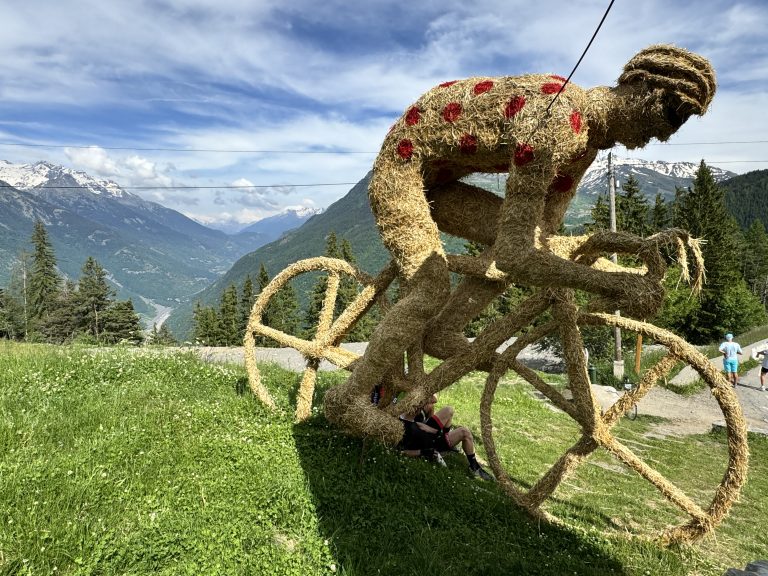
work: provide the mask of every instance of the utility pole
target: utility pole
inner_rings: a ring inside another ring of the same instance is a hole
[[[612,167],[612,152],[609,151],[608,158],[609,205],[610,223],[610,228],[611,232],[617,232],[616,213],[616,202],[615,179]],[[614,376],[618,379],[622,379],[624,375],[624,365],[622,357],[621,332],[620,327],[614,327]],[[618,264],[617,254],[613,252],[611,259],[614,264]],[[620,311],[616,310],[615,315],[620,316]]]

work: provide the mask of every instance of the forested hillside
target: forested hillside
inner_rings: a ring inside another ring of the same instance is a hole
[[[768,229],[768,170],[758,170],[728,179],[721,184],[725,191],[725,202],[729,211],[736,219],[741,229],[748,229],[755,220],[760,220],[765,228]]]

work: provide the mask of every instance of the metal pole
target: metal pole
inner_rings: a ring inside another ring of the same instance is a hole
[[[615,179],[612,167],[612,152],[609,152],[608,159],[609,200],[610,228],[611,232],[617,232],[616,213],[616,202]],[[614,331],[614,377],[621,379],[624,375],[621,344],[621,329],[615,326]],[[617,254],[613,253],[610,258],[614,264],[617,264]],[[620,311],[616,310],[615,314],[619,317]]]

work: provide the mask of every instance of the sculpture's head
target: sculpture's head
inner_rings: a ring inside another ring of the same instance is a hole
[[[626,134],[621,134],[618,140],[628,147],[644,146],[653,137],[665,142],[691,115],[704,115],[714,95],[716,88],[715,72],[708,60],[687,50],[669,45],[653,45],[639,52],[626,64],[618,82],[617,90],[628,96],[627,106],[638,109],[629,114],[630,125],[625,128]]]

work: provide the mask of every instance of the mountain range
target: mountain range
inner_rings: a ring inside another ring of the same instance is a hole
[[[31,251],[30,239],[35,218],[45,222],[62,274],[76,280],[87,257],[92,256],[104,267],[120,298],[131,298],[145,321],[161,320],[170,314],[169,327],[182,338],[190,334],[192,305],[198,300],[205,305],[216,305],[223,290],[232,283],[240,287],[248,273],[254,279],[262,262],[272,277],[295,260],[323,254],[326,238],[331,231],[350,242],[360,267],[375,274],[390,258],[381,244],[367,198],[368,175],[322,213],[290,211],[261,220],[233,234],[211,229],[173,210],[130,193],[113,182],[44,162],[33,164],[13,164],[0,160],[0,286],[6,286],[22,251]],[[658,192],[671,201],[676,187],[689,187],[699,164],[656,162],[613,157],[613,166],[619,185],[633,174],[640,184],[642,191],[652,202]],[[584,177],[566,216],[566,226],[576,226],[588,220],[597,195],[607,193],[607,157],[595,161]],[[505,177],[495,175],[472,175],[470,182],[503,196]],[[448,251],[461,250],[464,241],[445,236]],[[735,174],[710,167],[717,181],[732,178]],[[299,293],[309,290],[308,278],[298,285]]]
[[[237,259],[279,236],[285,229],[280,226],[299,226],[309,215],[287,215],[254,225],[234,235],[211,229],[175,211],[126,191],[112,181],[96,179],[85,173],[44,162],[32,164],[14,164],[0,160],[0,286],[6,286],[22,252],[31,250],[30,240],[35,219],[40,219],[45,225],[56,255],[59,269],[66,277],[77,279],[87,256],[93,256],[105,270],[120,299],[131,298],[137,311],[146,319],[156,318],[203,289],[228,270]]]
[[[196,296],[193,302],[181,303],[169,318],[169,327],[174,333],[186,338],[191,333],[194,302],[208,306],[216,306],[224,290],[230,285],[242,286],[248,274],[254,280],[262,263],[271,278],[294,261],[323,254],[327,235],[332,231],[350,242],[359,267],[369,273],[377,273],[391,257],[381,243],[368,202],[367,192],[370,172],[342,198],[328,207],[322,214],[315,215],[300,227],[286,233],[277,241],[265,245],[239,259],[228,272]],[[642,192],[653,202],[657,193],[661,193],[666,200],[673,200],[676,186],[689,187],[699,165],[692,163],[649,162],[635,159],[613,158],[613,166],[619,186],[632,175],[639,181]],[[566,216],[566,226],[575,226],[590,219],[590,212],[599,194],[607,194],[608,160],[604,158],[595,161],[585,175]],[[502,174],[476,174],[467,179],[472,183],[503,196],[506,179]],[[305,299],[314,277],[306,275],[294,284],[302,303]],[[443,236],[447,251],[462,251],[464,240]],[[736,174],[711,167],[715,179],[723,180]]]

